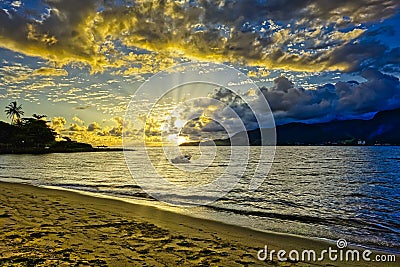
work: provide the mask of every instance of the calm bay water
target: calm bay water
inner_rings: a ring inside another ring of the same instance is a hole
[[[258,160],[259,148],[252,146],[248,170],[234,189],[228,194],[214,203],[201,207],[175,209],[175,211],[195,216],[244,226],[266,231],[272,231],[333,240],[344,238],[350,243],[392,251],[400,253],[400,147],[278,147],[272,169],[260,188],[252,192],[247,191],[247,186]],[[48,186],[94,193],[100,196],[106,195],[124,199],[147,201],[152,204],[168,208],[168,206],[151,199],[135,182],[129,172],[122,152],[88,153],[35,155],[0,155],[0,181],[25,183],[40,186]],[[170,165],[161,148],[151,148],[149,152],[157,169],[168,177],[174,183],[187,186],[212,180],[225,170],[229,163],[230,149],[226,147],[218,147],[218,152],[208,168],[199,173],[195,172],[184,175],[182,171]],[[131,162],[137,163],[133,171],[141,175],[145,175],[140,154],[135,151],[128,151],[128,157]],[[185,147],[185,151],[199,158],[198,147]]]

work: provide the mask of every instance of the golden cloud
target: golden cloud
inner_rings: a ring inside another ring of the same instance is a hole
[[[56,131],[60,136],[58,139],[59,141],[63,140],[63,137],[67,137],[75,141],[87,143],[91,144],[94,146],[104,145],[109,146],[122,146],[122,131],[127,129],[122,129],[123,118],[117,117],[113,118],[113,122],[117,125],[113,127],[107,126],[103,127],[97,122],[93,122],[88,125],[88,127],[83,126],[76,123],[70,123],[68,127],[66,127],[68,121],[63,117],[53,117],[51,121],[50,127]],[[85,122],[77,117],[74,117],[75,122],[78,118],[80,124],[84,124]],[[133,131],[130,132],[132,135]]]
[[[84,121],[78,117],[76,116],[75,116],[71,119],[74,121],[81,124],[84,124]]]
[[[64,130],[64,126],[66,125],[66,119],[63,117],[54,117],[51,122],[51,126],[57,133],[61,133],[62,130]]]
[[[370,0],[340,1],[296,1],[296,6],[290,1],[271,2],[262,5],[256,0],[246,0],[228,4],[224,2],[199,1],[197,5],[192,5],[186,1],[136,1],[134,6],[117,6],[108,1],[102,7],[102,11],[98,12],[98,7],[104,2],[95,0],[82,1],[78,0],[68,1],[47,1],[50,12],[41,22],[0,10],[0,46],[30,56],[38,56],[45,59],[59,67],[69,64],[90,66],[93,73],[109,68],[126,68],[125,74],[154,72],[168,67],[175,63],[174,58],[196,59],[220,62],[235,62],[272,69],[279,68],[302,71],[341,70],[346,71],[354,67],[352,62],[341,62],[336,64],[336,59],[332,59],[326,54],[334,55],[336,50],[342,48],[363,34],[364,30],[356,27],[360,23],[371,22],[393,15],[400,4],[393,0],[376,1]],[[277,25],[274,20],[286,21],[290,18],[298,22],[287,28]],[[267,26],[256,30],[251,21],[265,19],[265,13],[269,19],[263,22]],[[46,74],[66,75],[66,72],[43,69],[37,71],[39,75]],[[324,28],[310,29],[315,25],[336,25],[333,31]],[[347,32],[341,31],[340,27],[353,25],[354,30]],[[318,36],[325,36],[318,46],[323,48],[316,48]],[[308,48],[298,48],[305,42],[311,43]],[[289,44],[299,46],[295,49],[287,49]]]
[[[66,70],[57,68],[47,68],[43,67],[38,69],[37,69],[32,72],[32,75],[45,76],[67,76],[68,74],[68,72]]]

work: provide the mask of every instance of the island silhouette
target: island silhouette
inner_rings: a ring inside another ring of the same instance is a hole
[[[221,139],[217,139],[210,141],[199,141],[182,143],[181,146],[197,146],[201,143],[205,145],[229,146],[247,138],[250,146],[271,145],[262,143],[261,132],[266,136],[270,136],[270,131],[276,131],[276,145],[300,146],[307,145],[316,146],[325,145],[352,146],[375,145],[400,145],[400,109],[394,109],[377,112],[372,119],[368,120],[357,119],[347,120],[335,120],[328,122],[310,124],[299,122],[295,122],[276,126],[275,129],[266,128],[258,129],[250,129],[247,131],[237,133],[229,138]]]
[[[277,145],[400,145],[400,109],[381,111],[375,114],[373,118],[369,120],[356,119],[352,120],[335,120],[330,122],[309,124],[297,122],[280,125],[276,127]],[[87,152],[110,151],[122,151],[122,148],[109,148],[105,146],[94,147],[90,144],[75,141],[66,136],[61,136],[54,131],[49,125],[45,115],[32,114],[32,117],[23,117],[24,113],[22,105],[18,105],[17,101],[13,101],[5,108],[5,112],[11,123],[0,121],[0,154],[33,154],[56,153]],[[219,146],[230,146],[232,139],[238,139],[249,138],[249,145],[256,146],[262,145],[261,138],[261,132],[274,130],[272,129],[254,129],[243,132],[239,132],[230,138],[222,139],[216,139],[209,143],[214,143]],[[198,146],[200,142],[207,146],[207,142],[195,141],[181,144],[181,146]]]
[[[102,147],[94,147],[90,144],[73,141],[69,137],[59,136],[63,140],[57,141],[56,138],[58,135],[49,125],[45,115],[40,115],[34,114],[29,118],[21,117],[25,114],[22,109],[22,105],[18,105],[17,101],[12,101],[5,109],[6,116],[12,121],[8,123],[0,120],[0,154],[32,154],[55,153],[87,152],[108,151],[120,151],[123,149]]]

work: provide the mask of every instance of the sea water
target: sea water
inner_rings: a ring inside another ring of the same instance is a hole
[[[248,190],[248,184],[259,161],[260,147],[251,147],[247,170],[239,177],[239,181],[231,191],[216,201],[203,206],[188,208],[178,208],[174,210],[189,215],[248,227],[263,231],[271,231],[332,240],[343,238],[350,244],[359,245],[400,253],[400,147],[379,146],[369,147],[339,147],[290,146],[277,148],[275,158],[269,173],[260,187],[253,191]],[[169,207],[149,196],[135,181],[128,169],[125,157],[130,161],[132,173],[136,175],[146,175],[146,170],[143,164],[143,154],[135,150],[123,152],[108,152],[34,155],[0,155],[0,181],[24,183],[39,186],[48,186],[82,192],[90,192],[99,197],[108,196],[125,200],[144,202],[165,208]],[[213,147],[201,149],[218,149],[213,159],[206,159],[207,168],[191,172],[186,172],[171,164],[165,156],[163,148],[148,148],[149,157],[155,169],[170,181],[180,186],[189,188],[194,185],[211,182],[224,172],[229,165],[239,164],[229,147]],[[200,158],[198,147],[184,147],[185,153],[190,153],[195,161]]]

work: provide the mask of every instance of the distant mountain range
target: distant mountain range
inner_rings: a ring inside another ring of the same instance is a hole
[[[276,129],[277,145],[380,145],[400,145],[400,109],[391,110],[378,112],[372,119],[368,120],[357,119],[340,121],[336,120],[330,122],[310,124],[302,123],[293,123],[277,126]],[[250,145],[261,145],[261,131],[266,134],[270,133],[273,129],[256,129],[250,131],[237,133],[230,138],[214,140],[215,144],[221,146],[233,144],[243,145],[247,134]],[[200,142],[188,142],[181,145],[186,146],[198,145]],[[203,143],[207,146],[207,141]]]

